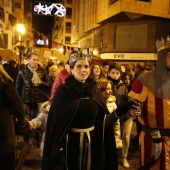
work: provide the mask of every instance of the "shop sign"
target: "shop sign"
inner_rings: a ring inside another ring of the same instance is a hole
[[[123,59],[124,58],[124,54],[114,54],[114,58],[119,59]]]
[[[102,53],[104,54],[100,54],[100,58],[105,59],[120,60],[157,60],[157,53]]]

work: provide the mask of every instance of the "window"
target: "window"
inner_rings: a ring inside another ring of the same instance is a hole
[[[137,24],[135,25],[126,25],[116,26],[115,33],[115,48],[118,49],[145,49],[147,46],[147,24]]]
[[[66,11],[67,16],[68,15],[72,15],[72,8],[67,8]]]
[[[66,22],[66,33],[71,33],[71,22]]]
[[[15,3],[15,8],[21,8],[20,3]]]
[[[71,29],[71,22],[66,22],[66,27]]]
[[[8,34],[4,34],[4,41],[7,47],[8,43]]]
[[[65,44],[70,44],[71,38],[71,37],[66,36],[65,39]]]

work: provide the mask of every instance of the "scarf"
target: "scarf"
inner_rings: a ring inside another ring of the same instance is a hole
[[[116,80],[112,78],[109,76],[108,75],[108,80],[112,81],[113,83],[113,85],[119,85],[117,84],[121,83],[120,78]]]
[[[37,86],[40,85],[42,82],[37,72],[36,73],[37,68],[31,68],[28,63],[28,67],[29,69],[33,74],[32,81],[36,87]]]

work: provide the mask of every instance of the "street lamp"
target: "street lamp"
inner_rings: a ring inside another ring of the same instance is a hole
[[[19,40],[18,38],[19,42],[18,48],[19,50],[19,57],[20,63],[21,65],[22,57],[22,52],[24,49],[23,40],[23,36],[25,33],[25,26],[22,24],[17,24],[17,30],[19,33]]]

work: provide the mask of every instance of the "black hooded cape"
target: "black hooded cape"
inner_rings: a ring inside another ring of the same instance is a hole
[[[66,89],[65,85],[61,85],[57,90],[52,101],[51,108],[48,117],[45,137],[45,141],[43,157],[42,166],[42,170],[65,170],[62,165],[64,165],[64,158],[65,156],[63,150],[60,149],[65,147],[65,137],[69,130],[72,121],[77,111],[79,106],[80,100],[76,95],[71,95],[68,93],[68,89]],[[98,113],[95,122],[95,158],[91,166],[92,166],[91,170],[114,170],[118,169],[117,154],[116,146],[115,141],[113,129],[113,125],[109,126],[105,128],[104,126],[105,120],[106,115],[109,113],[106,107],[101,93],[97,93],[92,99],[97,103],[98,107]]]

